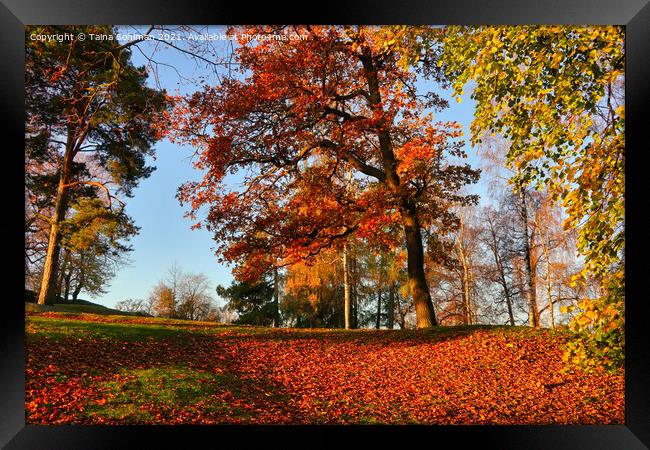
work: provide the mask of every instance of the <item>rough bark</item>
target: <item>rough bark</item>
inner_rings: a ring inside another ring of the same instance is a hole
[[[437,325],[436,319],[432,302],[426,281],[424,269],[424,256],[421,232],[417,216],[411,208],[401,207],[402,222],[405,234],[407,247],[407,269],[409,286],[413,299],[416,312],[416,325],[417,329],[429,328]]]
[[[45,259],[43,275],[37,304],[54,304],[56,295],[56,283],[57,279],[60,250],[60,224],[65,218],[67,207],[67,186],[70,180],[70,174],[73,158],[72,146],[69,142],[64,155],[64,160],[57,190],[57,194],[54,205],[54,211],[50,223],[51,226],[48,241],[48,247]]]

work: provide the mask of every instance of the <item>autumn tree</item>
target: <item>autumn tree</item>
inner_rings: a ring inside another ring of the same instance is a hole
[[[97,193],[106,196],[109,209],[116,194],[131,195],[139,180],[148,176],[153,169],[146,165],[145,156],[153,154],[152,145],[159,137],[157,114],[164,108],[166,102],[164,93],[146,86],[147,74],[144,68],[135,67],[130,60],[130,47],[133,43],[119,44],[117,40],[72,40],[40,42],[29,38],[30,34],[91,33],[115,36],[110,26],[77,26],[28,26],[25,31],[26,62],[25,66],[26,86],[26,146],[27,172],[31,171],[31,162],[39,166],[46,160],[53,167],[52,180],[56,185],[56,193],[51,205],[51,215],[45,218],[49,226],[47,249],[44,260],[39,303],[53,302],[58,278],[61,243],[61,224],[66,216],[72,191],[91,186]],[[110,174],[110,181],[97,178],[96,168],[101,169],[101,175]],[[88,157],[81,161],[81,155]]]
[[[60,252],[61,262],[55,288],[56,297],[65,301],[76,300],[82,290],[92,296],[104,293],[107,285],[118,269],[128,262],[127,256],[132,248],[128,244],[129,239],[138,233],[138,229],[124,212],[123,206],[109,208],[104,198],[92,197],[95,193],[90,189],[80,189],[70,194],[69,206],[65,219],[60,222]],[[26,216],[32,220],[31,228],[26,234],[26,241],[34,243],[26,254],[26,282],[36,293],[40,284],[47,245],[46,221],[40,217],[45,210],[36,208],[36,202]]]
[[[203,181],[185,184],[178,196],[196,214],[204,204],[210,208],[204,224],[214,233],[218,251],[225,261],[241,261],[246,254],[250,272],[271,253],[288,265],[314,254],[353,234],[372,239],[383,239],[382,226],[389,224],[399,224],[407,251],[407,269],[410,291],[416,309],[418,329],[437,324],[425,276],[422,231],[451,201],[468,201],[457,193],[459,188],[479,176],[469,166],[448,164],[447,156],[464,156],[459,140],[460,128],[456,123],[435,122],[430,111],[446,107],[446,102],[433,92],[417,93],[415,66],[404,65],[397,36],[379,27],[246,27],[236,30],[248,35],[261,34],[284,36],[294,33],[306,35],[305,39],[265,39],[254,42],[241,37],[232,59],[239,64],[240,75],[190,96],[180,108],[182,120],[175,137],[198,148],[197,167],[205,171]],[[232,191],[224,182],[226,175],[236,173],[244,175],[243,190]],[[433,63],[421,74],[438,81],[443,76]],[[350,173],[358,188],[346,191],[346,175]],[[259,240],[260,230],[273,238]]]
[[[476,292],[476,280],[474,258],[478,241],[477,237],[478,233],[475,227],[472,227],[467,217],[473,211],[465,211],[461,207],[458,212],[459,222],[459,226],[455,236],[455,254],[460,266],[459,272],[461,284],[464,323],[470,325],[476,323],[477,319]]]
[[[540,326],[536,284],[538,256],[534,254],[535,248],[533,243],[536,239],[535,233],[535,229],[531,228],[530,205],[530,197],[528,189],[523,183],[518,182],[513,193],[515,194],[510,199],[516,199],[516,206],[514,209],[516,213],[517,232],[521,255],[523,260],[520,266],[520,282],[521,290],[524,294],[528,307],[528,324],[532,327],[537,328]]]
[[[397,318],[400,287],[408,282],[405,264],[406,255],[402,248],[398,248],[385,253],[386,275],[385,279],[388,291],[385,310],[386,312],[386,327],[393,330]]]
[[[291,326],[301,327],[356,328],[371,327],[380,328],[384,326],[393,329],[398,319],[399,292],[403,286],[408,287],[408,280],[406,272],[406,252],[402,247],[394,248],[378,248],[360,239],[349,238],[342,248],[325,249],[310,258],[287,267],[285,288],[282,303],[283,313]],[[345,259],[349,260],[347,277],[345,273]],[[404,314],[408,314],[409,308],[405,305]]]
[[[42,276],[42,268],[47,251],[48,245],[49,218],[52,212],[53,199],[56,195],[55,162],[51,160],[52,155],[45,152],[41,156],[32,153],[32,157],[25,164],[25,268],[26,282],[34,292],[38,292]],[[26,149],[27,156],[30,150]]]
[[[601,364],[609,368],[619,367],[623,362],[624,349],[624,117],[623,88],[625,64],[623,27],[601,26],[581,27],[532,26],[528,27],[451,27],[445,30],[445,49],[441,64],[452,80],[455,93],[461,95],[466,84],[473,82],[472,96],[478,103],[471,129],[473,143],[478,142],[486,132],[499,133],[511,142],[507,156],[508,164],[516,170],[513,185],[533,183],[539,186],[546,186],[554,199],[561,202],[567,213],[564,227],[578,230],[577,247],[585,262],[582,275],[573,282],[583,282],[591,277],[601,281],[603,288],[603,296],[582,299],[578,306],[582,312],[575,317],[570,327],[579,335],[569,346],[567,360],[588,368]]]
[[[371,327],[380,328],[384,323],[391,328],[394,326],[395,308],[394,292],[397,281],[395,266],[400,263],[402,268],[406,269],[405,258],[397,260],[396,253],[403,254],[400,247],[395,248],[385,245],[372,244],[367,241],[359,239],[349,239],[349,245],[353,263],[349,275],[352,309],[351,313],[352,323],[357,327]],[[397,234],[394,229],[390,234]]]
[[[162,281],[159,281],[152,289],[148,298],[148,304],[150,305],[150,309],[155,316],[169,318],[175,318],[176,312],[176,299],[173,290],[166,284]]]
[[[572,230],[564,230],[562,225],[564,214],[561,207],[552,201],[548,193],[543,191],[538,191],[534,194],[536,205],[532,221],[537,239],[536,243],[539,262],[541,267],[537,267],[537,274],[540,279],[538,286],[539,296],[546,299],[546,306],[540,308],[540,314],[548,310],[548,319],[550,328],[555,328],[556,319],[555,302],[562,297],[557,293],[566,276],[567,261],[574,259],[576,254],[575,237],[576,233]]]
[[[353,264],[348,260],[355,258],[354,246],[346,242],[343,249],[332,248],[323,250],[317,254],[287,267],[282,304],[282,308],[289,324],[296,327],[352,328],[356,326],[353,305],[355,299]]]
[[[493,216],[489,219],[488,228],[493,228],[483,240],[488,247],[502,247],[499,258],[499,262],[504,270],[510,273],[511,289],[509,293],[522,300],[527,319],[525,323],[534,328],[540,327],[539,286],[540,262],[542,258],[542,252],[540,244],[540,230],[536,225],[534,219],[540,207],[539,200],[536,192],[523,187],[514,191],[509,186],[503,186],[504,190],[495,200],[497,204],[495,209],[502,217],[498,220]],[[497,254],[490,250],[496,264]]]
[[[208,277],[203,274],[184,272],[178,264],[172,264],[165,277],[153,287],[148,300],[151,310],[156,316],[189,320],[205,320],[211,315],[215,314],[213,300],[210,294],[210,283]]]

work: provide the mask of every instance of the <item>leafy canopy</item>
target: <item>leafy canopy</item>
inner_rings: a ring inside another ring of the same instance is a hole
[[[548,187],[555,200],[561,201],[568,215],[564,225],[567,230],[578,229],[578,250],[585,262],[582,278],[593,277],[600,280],[605,292],[601,299],[583,299],[579,305],[581,312],[570,326],[582,337],[570,345],[567,359],[591,367],[603,360],[607,367],[621,366],[623,360],[624,276],[624,109],[623,101],[624,57],[624,31],[622,27],[509,26],[505,27],[448,27],[445,32],[443,57],[439,63],[450,77],[456,95],[461,96],[465,88],[470,88],[477,105],[471,129],[473,144],[479,144],[486,133],[499,134],[511,142],[506,161],[517,175],[511,180],[515,186],[533,184]]]

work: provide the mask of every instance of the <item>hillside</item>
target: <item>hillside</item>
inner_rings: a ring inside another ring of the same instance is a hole
[[[27,314],[26,321],[27,356],[26,403],[27,424],[68,423],[98,424],[155,423],[339,424],[343,423],[422,424],[588,424],[624,422],[624,374],[587,374],[577,371],[562,372],[561,356],[565,333],[516,327],[489,327],[485,326],[439,327],[429,331],[372,330],[274,329],[138,317],[47,312]]]
[[[25,293],[25,313],[51,312],[90,313],[104,315],[130,315],[142,316],[145,314],[139,313],[134,313],[122,311],[108,307],[82,299],[78,299],[74,301],[65,301],[59,296],[57,303],[50,305],[37,305],[34,293],[26,288]]]

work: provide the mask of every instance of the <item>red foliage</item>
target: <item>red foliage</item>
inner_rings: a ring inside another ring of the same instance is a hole
[[[237,382],[237,390],[217,383],[208,400],[191,406],[151,403],[143,406],[152,418],[144,423],[172,424],[181,423],[240,423],[263,424],[363,423],[372,420],[380,423],[467,424],[573,424],[624,423],[624,374],[562,372],[561,347],[564,337],[540,331],[490,329],[452,330],[446,332],[364,331],[348,332],[269,330],[259,334],[216,327],[213,334],[188,334],[186,339],[151,339],[130,342],[93,338],[69,338],[56,342],[49,339],[29,340],[27,347],[26,411],[28,423],[43,424],[63,423],[116,424],[125,422],[86,414],[87,405],[105,403],[112,394],[100,386],[107,381],[124,382],[131,376],[118,373],[120,369],[143,369],[155,367],[181,366],[205,374],[199,383],[214,383],[207,374],[228,374]],[[223,401],[229,410],[216,413],[206,406]]]
[[[400,65],[401,53],[392,47],[378,29],[324,26],[278,28],[254,26],[229,30],[229,34],[245,35],[295,33],[306,36],[306,40],[242,40],[232,55],[240,70],[239,76],[177,101],[171,137],[197,149],[196,167],[204,171],[203,181],[184,184],[179,191],[179,201],[190,206],[193,219],[206,206],[209,212],[203,223],[215,236],[217,254],[222,260],[244,266],[235,271],[236,278],[252,280],[271,264],[292,264],[333,246],[354,232],[373,244],[395,247],[404,241],[395,234],[402,225],[401,214],[415,215],[423,228],[442,216],[450,201],[465,201],[458,193],[460,187],[477,179],[478,174],[465,165],[453,165],[448,157],[464,157],[459,140],[461,132],[458,123],[433,122],[432,112],[445,108],[446,101],[434,94],[418,95],[414,70]],[[235,173],[241,178],[242,190],[233,193],[225,178]]]

